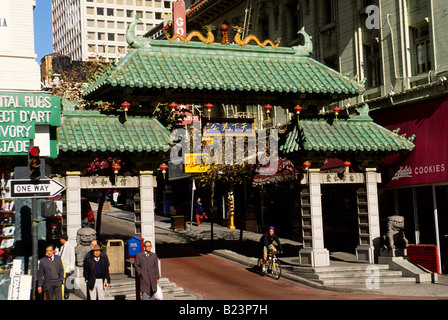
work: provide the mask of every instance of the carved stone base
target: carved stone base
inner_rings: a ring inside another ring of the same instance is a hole
[[[320,249],[304,248],[299,251],[299,260],[301,265],[306,266],[314,267],[325,266],[330,266],[329,251],[326,249]]]

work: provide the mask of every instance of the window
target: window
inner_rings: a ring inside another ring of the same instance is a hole
[[[366,76],[367,80],[366,87],[369,88],[373,88],[382,85],[382,72],[380,54],[380,47],[379,43],[375,43],[364,45],[364,49],[365,61],[364,69]]]
[[[335,11],[334,0],[323,0],[323,25],[325,25],[330,24],[330,23],[335,21]]]
[[[414,69],[417,74],[428,72],[431,68],[431,58],[430,47],[429,32],[429,28],[428,24],[424,24],[423,26],[412,28],[413,35],[414,51],[414,63],[415,67]]]
[[[108,40],[111,41],[115,41],[115,34],[113,33],[108,33]]]
[[[97,15],[104,15],[104,8],[97,8]]]
[[[299,1],[295,0],[295,1],[290,2],[286,7],[289,14],[289,21],[290,35],[290,39],[288,40],[293,40],[298,38],[299,37],[298,33],[302,26],[301,17],[299,10]]]
[[[98,40],[105,40],[105,33],[100,33],[100,32],[96,35],[98,35]]]
[[[133,11],[131,10],[126,10],[126,16],[128,17],[132,17],[132,15]]]
[[[112,8],[108,8],[107,11],[107,16],[114,16],[114,9]]]

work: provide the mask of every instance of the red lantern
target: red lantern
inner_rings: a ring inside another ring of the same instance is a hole
[[[173,103],[170,103],[168,107],[173,111],[178,108],[178,106],[175,102],[171,102]]]
[[[162,173],[165,180],[165,174],[167,169],[168,171],[168,165],[167,165],[164,163],[159,166],[159,167],[162,171]]]
[[[299,118],[300,112],[304,109],[299,105],[298,105],[294,107],[294,112],[295,110],[297,116],[297,120],[299,123]]]
[[[302,162],[304,163],[302,164],[305,169],[305,170],[309,171],[307,170],[311,167],[311,163],[308,161],[304,161],[306,162]]]
[[[127,121],[127,112],[131,105],[129,102],[126,101],[122,103],[121,106],[123,110],[125,113],[125,118]]]
[[[264,106],[264,110],[267,112],[268,118],[269,120],[270,118],[270,113],[273,107],[270,105],[268,104]]]
[[[121,166],[117,163],[113,163],[111,167],[115,174],[119,174],[118,173],[121,168]]]
[[[345,161],[343,164],[345,168],[345,173],[348,174],[349,172],[349,168],[351,165],[352,164],[348,161]]]
[[[334,112],[336,116],[336,121],[337,119],[337,117],[339,113],[341,110],[341,108],[339,107],[334,107],[333,109],[333,113]]]
[[[209,103],[204,106],[207,110],[208,112],[208,118],[210,121],[210,116],[212,108],[213,108],[213,104]]]

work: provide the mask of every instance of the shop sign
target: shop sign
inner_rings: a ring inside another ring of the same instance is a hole
[[[190,154],[185,154],[184,165],[185,163],[185,173],[202,173],[206,172],[210,169],[210,165],[204,165],[201,160],[208,156],[207,155],[199,153],[188,153]]]
[[[26,155],[30,144],[30,140],[35,139],[36,131],[36,126],[58,127],[61,123],[61,105],[60,98],[46,93],[0,93],[0,155]],[[51,156],[56,156],[57,149],[53,148]]]

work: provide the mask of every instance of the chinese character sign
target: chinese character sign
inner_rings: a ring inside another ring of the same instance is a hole
[[[215,122],[207,122],[204,128],[204,136],[228,135],[231,136],[255,136],[254,123],[248,121],[238,122]]]

